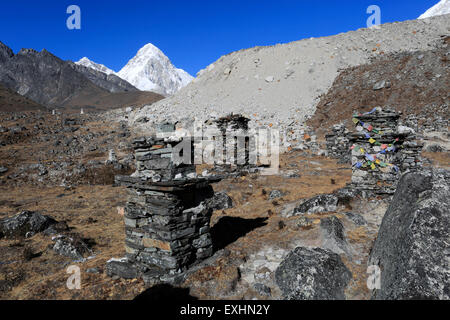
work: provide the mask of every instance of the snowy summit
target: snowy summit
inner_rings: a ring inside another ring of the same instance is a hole
[[[165,95],[171,95],[192,81],[193,77],[183,70],[175,67],[164,53],[153,44],[149,43],[139,50],[136,56],[130,60],[127,64],[118,74],[118,76],[126,80],[137,88],[144,91],[151,91],[161,93]]]
[[[84,66],[107,74],[108,75],[112,74],[116,74],[116,72],[101,64],[96,63],[92,61],[86,57],[84,57],[77,62],[75,62],[75,64]]]
[[[450,14],[450,0],[441,0],[440,2],[428,10],[417,19],[423,19],[435,16]]]

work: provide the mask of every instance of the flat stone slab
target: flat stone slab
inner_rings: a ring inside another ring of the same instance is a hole
[[[164,181],[158,182],[148,181],[144,181],[139,178],[136,178],[128,176],[121,176],[117,175],[115,179],[116,184],[123,185],[121,186],[131,187],[139,189],[157,191],[169,192],[182,191],[190,188],[199,189],[203,188],[212,183],[220,182],[221,178],[212,176],[206,177],[201,177],[193,179],[179,180]]]

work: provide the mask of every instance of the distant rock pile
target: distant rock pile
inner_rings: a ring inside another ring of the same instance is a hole
[[[231,115],[217,119],[213,121],[214,128],[217,128],[221,135],[218,139],[215,139],[214,144],[215,170],[219,172],[226,172],[230,173],[234,171],[242,172],[251,168],[256,168],[256,162],[257,161],[253,161],[253,165],[250,164],[250,156],[255,160],[256,158],[256,147],[255,136],[249,133],[249,119],[239,114],[231,114]]]
[[[350,145],[349,137],[348,136],[349,132],[346,128],[344,124],[338,124],[333,126],[332,132],[325,136],[326,142],[327,151],[329,156],[336,159],[339,159],[339,163],[347,163],[351,162],[351,159],[349,151]]]
[[[108,275],[123,277],[135,277],[142,275],[146,282],[165,275],[174,275],[186,270],[188,266],[199,260],[212,256],[213,250],[209,224],[212,210],[207,199],[211,199],[214,194],[210,183],[214,178],[197,177],[195,173],[195,165],[177,162],[174,158],[178,142],[171,140],[154,136],[150,138],[143,138],[133,141],[137,165],[137,172],[131,176],[116,176],[116,182],[129,188],[129,196],[124,215],[126,236],[125,247],[127,253],[126,258],[119,260],[111,260],[107,265]],[[192,143],[191,139],[186,139],[188,144]]]

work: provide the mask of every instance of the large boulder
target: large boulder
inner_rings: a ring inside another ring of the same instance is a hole
[[[289,300],[341,300],[345,299],[344,291],[352,277],[351,273],[344,264],[339,255],[330,251],[319,248],[311,248],[299,247],[291,251],[275,272],[275,279],[283,294],[283,298]]]
[[[207,204],[209,208],[215,211],[216,210],[221,210],[231,208],[233,207],[233,202],[231,198],[224,192],[216,192],[218,193],[214,193],[213,197],[207,200]]]
[[[372,299],[450,299],[450,270],[449,266],[450,218],[450,176],[449,171],[442,169],[430,169],[419,173],[409,173],[404,175],[399,182],[393,199],[384,217],[369,260],[369,265],[377,265],[381,271],[381,289],[373,291]]]
[[[48,216],[43,215],[37,212],[28,211],[24,211],[10,218],[7,218],[0,220],[0,238],[6,237],[7,238],[30,237],[35,234],[43,231],[52,225],[57,223],[54,219]]]
[[[106,272],[109,277],[113,277],[115,276],[119,278],[132,279],[138,278],[142,275],[136,266],[135,266],[125,258],[119,259],[114,259],[114,258],[107,261],[106,268]]]

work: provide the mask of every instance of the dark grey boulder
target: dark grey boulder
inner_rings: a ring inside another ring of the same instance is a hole
[[[276,282],[283,294],[283,298],[289,300],[341,300],[345,299],[344,291],[352,277],[351,273],[344,264],[339,255],[330,251],[319,248],[312,248],[298,247],[289,253],[285,259],[276,270],[275,277]]]
[[[112,259],[107,262],[106,267],[106,272],[109,277],[114,277],[114,276],[125,279],[132,279],[139,278],[141,275],[137,267],[136,267],[126,259]]]
[[[339,199],[338,197],[332,194],[322,194],[309,199],[303,202],[296,207],[293,212],[294,215],[303,214],[309,214],[327,212],[331,212],[336,211]]]
[[[97,268],[95,267],[93,268],[88,268],[86,271],[86,273],[95,274],[99,274],[100,272],[101,271]]]
[[[43,215],[37,212],[28,211],[24,211],[10,218],[7,218],[0,220],[0,238],[6,237],[7,238],[30,237],[38,233],[43,231],[52,225],[57,223],[54,219],[48,216]]]
[[[0,167],[0,174],[6,173],[8,170],[8,168],[4,167]]]
[[[213,210],[221,210],[231,208],[233,207],[233,202],[231,198],[224,192],[218,192],[213,195],[213,197],[207,200],[208,207]]]
[[[450,277],[449,258],[450,222],[450,172],[443,169],[430,169],[417,173],[409,173],[404,175],[399,182],[393,199],[385,214],[376,240],[369,259],[368,265],[374,265],[379,266],[381,273],[381,288],[372,292],[372,299],[441,299],[446,300],[450,299]]]

